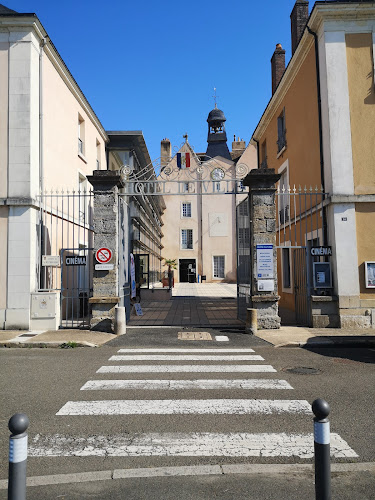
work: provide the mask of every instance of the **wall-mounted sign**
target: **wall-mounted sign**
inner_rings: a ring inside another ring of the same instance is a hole
[[[47,266],[56,267],[60,266],[60,256],[42,255],[42,266]]]
[[[275,286],[275,281],[272,279],[266,279],[264,280],[258,280],[257,285],[258,291],[265,291],[274,292]]]
[[[95,264],[95,270],[113,270],[114,268],[114,264]]]
[[[312,246],[310,251],[312,256],[332,256],[332,250],[331,246],[314,246],[313,248]]]
[[[375,288],[375,262],[366,261],[365,264],[365,276],[366,288]]]
[[[257,277],[262,279],[263,278],[274,278],[274,269],[273,248],[273,244],[265,244],[256,246],[257,254]]]
[[[68,266],[81,266],[86,265],[87,261],[87,257],[85,256],[66,256],[65,259],[65,265]]]
[[[107,263],[111,260],[112,256],[112,252],[109,248],[103,247],[99,249],[98,249],[95,255],[96,260],[100,263],[103,264]]]
[[[313,275],[314,287],[315,289],[324,288],[332,288],[331,267],[330,262],[313,262]]]

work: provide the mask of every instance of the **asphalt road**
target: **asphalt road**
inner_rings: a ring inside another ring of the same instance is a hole
[[[238,389],[222,390],[199,391],[192,389],[172,395],[164,390],[147,391],[147,400],[173,399],[219,399],[223,398],[282,399],[291,398],[311,402],[318,397],[326,399],[331,405],[331,432],[339,434],[357,454],[358,458],[334,459],[335,462],[375,462],[375,443],[373,430],[374,376],[375,351],[370,349],[354,348],[304,350],[299,348],[277,349],[258,339],[232,331],[215,333],[229,336],[231,342],[219,343],[188,341],[177,341],[176,332],[172,329],[167,332],[153,331],[146,337],[137,329],[101,348],[51,349],[0,349],[1,376],[0,381],[1,406],[0,411],[0,479],[7,479],[8,418],[16,412],[24,412],[30,417],[29,439],[30,443],[37,435],[95,436],[132,435],[136,433],[193,433],[241,433],[309,433],[313,431],[312,417],[306,414],[250,415],[100,415],[92,416],[55,415],[69,401],[82,401],[124,399],[146,399],[145,392],[131,390],[79,391],[87,381],[104,378],[95,372],[102,366],[112,364],[107,360],[122,347],[149,347],[219,348],[250,347],[276,369],[278,373],[261,373],[262,379],[283,378],[293,387],[293,391],[253,390],[246,395]],[[314,498],[309,495],[312,479],[307,476],[293,476],[292,481],[280,476],[269,478],[261,476],[200,477],[129,479],[79,484],[36,487],[29,488],[28,498],[121,498],[173,498],[213,498]],[[311,459],[278,456],[274,457],[191,457],[143,456],[132,457],[31,457],[28,461],[28,477],[107,470],[193,465],[261,463],[311,463]],[[336,498],[374,498],[371,488],[375,487],[375,478],[370,473],[348,474],[334,478],[333,485],[337,492]],[[164,374],[158,378],[185,380],[192,379],[192,373]],[[300,367],[315,369],[315,374],[292,373],[286,370]],[[135,373],[130,378],[143,379],[145,374]],[[243,378],[243,374],[232,373],[230,379]],[[215,374],[216,379],[228,378],[226,373]],[[213,378],[211,374],[202,373],[199,378]],[[125,378],[120,374],[112,374],[111,379]],[[164,365],[163,361],[154,361],[154,365]],[[4,489],[0,498],[6,498]]]

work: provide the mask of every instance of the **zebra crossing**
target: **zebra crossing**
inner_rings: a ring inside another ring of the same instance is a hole
[[[96,372],[99,377],[86,382],[80,389],[90,396],[87,400],[69,401],[55,414],[60,417],[75,416],[117,416],[128,415],[179,418],[176,422],[177,432],[147,432],[106,435],[36,435],[28,451],[31,456],[77,456],[150,457],[154,456],[187,457],[295,457],[306,459],[313,458],[313,435],[309,433],[271,432],[265,427],[266,432],[250,433],[246,427],[240,432],[231,432],[229,419],[227,432],[186,432],[182,416],[189,416],[189,420],[203,416],[250,415],[260,421],[266,416],[298,415],[305,416],[311,426],[312,417],[309,401],[296,399],[251,399],[251,391],[262,390],[276,390],[281,394],[291,394],[293,388],[288,381],[267,376],[278,372],[274,367],[266,364],[263,357],[254,353],[253,349],[216,348],[212,349],[177,348],[151,349],[121,349],[107,361],[112,364],[101,366]],[[331,455],[337,458],[352,458],[358,456],[338,434],[331,434]],[[105,399],[107,391],[126,391],[127,399]],[[210,397],[210,391],[222,390],[224,397]],[[156,391],[166,391],[163,399],[152,399]],[[183,396],[187,391],[194,391],[195,398],[189,399]],[[239,391],[241,398],[231,396],[231,390]],[[113,373],[123,378],[110,378]],[[221,372],[225,378],[214,377]],[[143,378],[131,378],[132,374],[136,375]],[[267,378],[259,378],[265,373]],[[99,393],[100,399],[94,398]]]

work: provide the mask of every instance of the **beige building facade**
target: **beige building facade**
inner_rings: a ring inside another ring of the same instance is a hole
[[[159,179],[166,179],[165,172],[171,172],[170,179],[179,183],[177,195],[164,195],[166,207],[163,217],[163,257],[167,259],[176,259],[177,268],[174,272],[174,282],[221,282],[236,283],[237,276],[236,206],[247,196],[246,189],[242,185],[241,180],[249,170],[256,167],[256,150],[253,145],[246,147],[245,142],[234,139],[231,154],[227,147],[223,113],[216,108],[210,112],[208,120],[209,124],[208,147],[206,153],[196,153],[190,145],[187,138],[175,156],[171,157],[171,145],[167,139],[163,140],[161,146],[162,170]],[[179,155],[189,157],[190,167],[178,169]]]
[[[59,188],[77,190],[85,185],[86,176],[95,169],[105,167],[105,145],[108,139],[103,127],[55,48],[38,18],[34,15],[20,14],[2,6],[0,12],[0,217],[0,248],[2,255],[0,266],[0,328],[30,328],[30,294],[38,288],[39,251],[38,246],[39,205],[38,196],[41,191]]]

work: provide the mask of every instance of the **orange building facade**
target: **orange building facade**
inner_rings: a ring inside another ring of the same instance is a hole
[[[279,43],[271,61],[273,74],[273,95],[252,137],[252,143],[258,147],[259,168],[272,168],[281,175],[277,194],[278,214],[277,227],[279,302],[282,321],[319,327],[375,327],[375,234],[370,228],[375,225],[375,170],[373,164],[375,153],[375,96],[374,87],[375,3],[335,2],[316,2],[309,16],[307,0],[297,0],[291,15],[292,27],[292,57],[285,70],[285,53]]]

